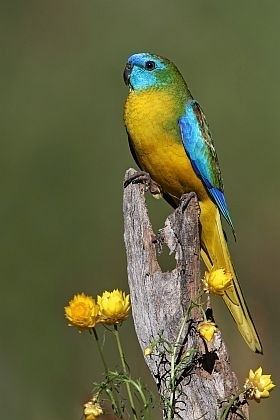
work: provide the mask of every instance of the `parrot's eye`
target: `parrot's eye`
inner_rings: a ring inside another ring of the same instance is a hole
[[[155,69],[155,62],[153,61],[147,61],[145,64],[145,69],[149,71],[151,71]]]

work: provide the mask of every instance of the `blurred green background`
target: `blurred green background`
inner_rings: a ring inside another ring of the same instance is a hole
[[[122,73],[127,57],[133,52],[150,51],[166,55],[178,65],[207,115],[219,155],[229,202],[238,237],[237,243],[230,239],[233,258],[264,346],[264,357],[253,355],[242,340],[223,306],[215,305],[216,317],[228,344],[233,366],[242,382],[250,367],[256,368],[261,364],[279,385],[279,278],[278,271],[280,231],[279,161],[280,145],[279,110],[280,87],[279,28],[280,2],[271,0],[227,2],[223,1],[117,0],[1,1],[0,5],[0,49],[1,53],[0,86],[1,189],[0,216],[1,293],[0,392],[1,418],[37,420],[75,420],[81,417],[81,404],[89,397],[92,382],[99,379],[102,370],[91,338],[67,327],[63,314],[63,307],[75,292],[84,291],[95,295],[105,289],[120,287],[127,290],[126,265],[123,241],[122,208],[122,181],[125,169],[133,165],[122,120],[122,109],[127,90],[122,81]],[[131,320],[123,326],[122,335],[133,373],[152,385],[135,337]],[[277,387],[269,400],[251,404],[251,418],[257,420],[278,418]],[[153,216],[159,226],[170,210],[164,201],[151,202]],[[108,356],[116,366],[114,349],[109,346]]]

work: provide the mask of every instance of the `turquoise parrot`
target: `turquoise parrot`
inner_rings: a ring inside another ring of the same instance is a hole
[[[178,206],[180,198],[184,193],[195,192],[197,196],[200,208],[201,242],[201,256],[209,271],[221,268],[232,275],[233,287],[226,290],[222,297],[235,321],[241,334],[248,345],[255,352],[262,353],[262,347],[240,287],[230,256],[221,221],[222,215],[234,232],[233,226],[224,192],[224,188],[217,154],[205,116],[199,104],[192,96],[187,84],[175,65],[167,59],[150,53],[133,54],[128,60],[124,72],[124,79],[129,88],[129,92],[124,109],[124,119],[131,151],[140,169],[148,173],[151,177],[160,187],[166,200],[174,207]]]

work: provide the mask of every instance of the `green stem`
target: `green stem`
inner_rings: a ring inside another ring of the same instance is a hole
[[[191,311],[193,307],[200,307],[201,305],[196,303],[196,302],[191,301],[188,307],[185,315],[182,321],[181,326],[176,339],[175,345],[173,346],[173,350],[171,358],[170,367],[170,395],[168,407],[168,415],[167,419],[172,420],[174,412],[173,406],[174,402],[176,384],[174,383],[176,382],[175,367],[177,352],[177,348],[179,347],[181,339],[182,334],[187,321],[189,318]],[[202,292],[197,296],[196,301],[200,301],[199,300],[204,293],[205,292]]]
[[[105,391],[109,396],[110,400],[111,398],[112,405],[116,410],[118,412],[115,412],[119,417],[121,419],[123,418],[120,407],[119,406],[118,400],[115,397],[114,391],[111,389],[107,387]]]
[[[140,386],[134,381],[129,382],[133,385],[138,392],[141,398],[144,405],[144,409],[146,409],[148,407],[148,403],[144,394],[141,388],[141,386]]]
[[[114,333],[116,340],[118,349],[120,356],[122,367],[123,371],[126,376],[128,376],[128,373],[126,364],[124,354],[121,343],[118,328],[116,324],[114,326]],[[131,390],[130,385],[128,381],[126,381],[126,387],[128,396],[133,414],[133,418],[137,420],[137,417],[135,407]]]
[[[92,331],[95,338],[96,343],[98,350],[105,372],[107,380],[108,380],[109,370],[105,359],[104,356],[102,348],[100,344],[100,341],[96,330],[93,326]],[[106,392],[110,395],[113,406],[115,406],[117,411],[117,413],[120,417],[121,415],[121,410],[118,403],[117,397],[115,397],[115,393],[113,389],[109,393],[109,387],[108,389],[107,387]]]
[[[175,394],[175,379],[176,381],[175,374],[175,368],[176,356],[177,352],[176,350],[179,345],[180,339],[187,320],[188,319],[189,311],[187,311],[187,313],[183,320],[178,334],[176,340],[173,350],[171,358],[170,377],[170,390],[171,392],[169,402],[168,416],[168,420],[171,420],[173,417],[173,406]]]
[[[228,415],[232,409],[235,405],[235,403],[239,400],[240,396],[244,393],[244,390],[240,389],[237,394],[230,399],[222,412],[220,417],[218,418],[221,420],[226,420],[228,417]],[[242,413],[242,417],[241,418],[245,419],[245,418]]]
[[[104,357],[102,349],[100,343],[98,335],[96,329],[93,327],[92,329],[96,342],[99,354],[102,361],[103,366],[106,374],[107,377],[109,372],[107,364]]]

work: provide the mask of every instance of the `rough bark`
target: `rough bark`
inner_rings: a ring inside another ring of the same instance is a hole
[[[229,396],[236,393],[238,385],[236,377],[230,366],[227,350],[220,333],[216,333],[213,342],[206,344],[198,335],[195,327],[201,319],[201,313],[197,310],[191,311],[191,319],[185,323],[176,351],[175,364],[181,363],[175,376],[175,392],[171,388],[172,357],[163,341],[175,344],[186,309],[190,303],[201,292],[199,228],[199,208],[195,194],[186,195],[180,206],[167,218],[164,228],[155,236],[149,218],[145,200],[145,184],[129,184],[124,190],[124,234],[127,257],[128,278],[131,297],[133,318],[139,343],[143,351],[158,341],[151,354],[144,358],[152,374],[163,402],[167,402],[163,411],[163,418],[194,420],[202,419],[209,420],[218,419],[222,402]],[[176,268],[169,272],[162,272],[156,255],[164,242],[176,258]],[[241,419],[237,414],[229,413],[228,419]],[[129,178],[135,171],[131,169],[127,171],[125,179]],[[243,412],[248,419],[247,406],[243,406]]]

